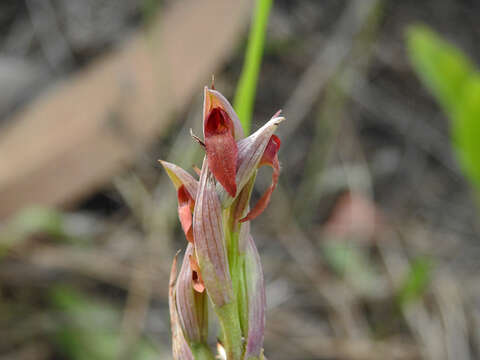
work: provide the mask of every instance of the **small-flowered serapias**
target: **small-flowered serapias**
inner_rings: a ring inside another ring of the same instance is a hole
[[[165,161],[161,162],[177,191],[179,219],[188,244],[178,277],[175,258],[170,283],[170,308],[173,344],[173,356],[175,360],[198,360],[219,358],[225,360],[264,360],[263,345],[265,322],[265,292],[263,274],[258,252],[250,232],[250,222],[264,211],[277,184],[280,170],[278,156],[281,140],[274,134],[278,124],[284,120],[278,111],[265,125],[249,136],[245,137],[238,117],[227,99],[215,89],[204,88],[203,131],[204,139],[195,138],[205,153],[198,180],[184,169]],[[258,168],[266,165],[273,168],[271,184],[254,206],[250,207],[250,200]],[[208,301],[219,320],[221,330],[215,355],[208,341]]]

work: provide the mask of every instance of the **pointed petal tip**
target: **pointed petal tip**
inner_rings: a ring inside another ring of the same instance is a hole
[[[282,116],[275,116],[272,118],[272,122],[277,126],[282,122],[286,120],[286,118]]]
[[[158,160],[162,165],[168,176],[177,190],[184,184],[191,197],[194,199],[196,195],[198,184],[197,180],[189,173],[182,168],[172,163],[162,160]]]
[[[260,134],[273,133],[276,129],[279,124],[286,120],[285,116],[281,116],[276,114],[268,121],[254,133],[250,135],[250,137],[254,136],[258,136]]]
[[[171,169],[173,169],[176,165],[167,161],[160,159],[158,159],[158,161],[163,167],[167,172]]]

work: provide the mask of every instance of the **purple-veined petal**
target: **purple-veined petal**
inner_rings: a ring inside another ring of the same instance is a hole
[[[186,339],[190,342],[203,342],[207,339],[208,323],[207,305],[206,292],[200,293],[194,290],[193,276],[194,274],[190,262],[191,256],[194,256],[194,249],[191,243],[187,247],[176,285],[176,301],[178,317]]]
[[[193,230],[195,241],[195,251],[203,280],[209,296],[215,306],[220,307],[231,301],[233,294],[232,284],[229,272],[224,232],[221,206],[215,188],[213,176],[209,170],[207,159],[204,158],[201,172],[193,217]]]
[[[237,142],[238,150],[238,158],[236,178],[237,188],[237,192],[241,190],[255,172],[263,155],[271,137],[284,118],[280,116],[275,116],[254,133],[247,137]],[[230,207],[234,199],[224,190],[218,187],[217,187],[223,208]]]
[[[172,337],[172,344],[173,360],[194,360],[193,355],[189,346],[185,339],[184,335],[179,322],[177,309],[176,302],[176,290],[177,268],[177,260],[178,252],[174,258],[171,270],[169,282],[169,304],[171,325]]]
[[[247,293],[248,305],[248,332],[244,360],[253,358],[260,359],[263,351],[263,345],[265,325],[265,312],[266,302],[263,272],[258,251],[252,237],[249,236],[246,248],[245,257],[245,272]]]
[[[175,187],[178,190],[181,185],[184,185],[186,189],[192,198],[195,199],[197,194],[198,182],[195,178],[186,171],[180,167],[172,163],[166,162],[168,161],[159,160],[160,164],[161,163]]]
[[[189,173],[176,165],[165,161],[160,160],[169,177],[177,190],[178,208],[178,214],[181,225],[186,237],[189,242],[193,243],[192,214],[194,206],[194,200],[196,196],[198,185],[198,181],[193,178]]]

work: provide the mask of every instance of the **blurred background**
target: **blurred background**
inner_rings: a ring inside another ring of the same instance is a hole
[[[251,226],[262,257],[267,286],[268,309],[265,351],[270,360],[378,359],[480,359],[480,260],[478,190],[480,166],[480,96],[480,83],[475,64],[480,60],[480,2],[472,0],[316,0],[275,0],[270,13],[254,105],[252,127],[254,131],[281,108],[287,120],[280,126],[282,174],[269,208]],[[189,129],[201,135],[202,91],[215,73],[215,87],[232,100],[242,72],[254,2],[227,0],[81,0],[2,0],[0,4],[0,360],[50,360],[171,359],[167,290],[172,256],[186,244],[177,219],[175,191],[157,161],[161,158],[191,169],[203,156],[190,138]],[[255,198],[269,185],[270,170],[261,170]]]

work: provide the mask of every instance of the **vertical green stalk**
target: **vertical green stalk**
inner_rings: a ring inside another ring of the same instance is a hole
[[[245,260],[245,256],[243,253],[239,253],[239,258],[238,262],[239,264],[238,268],[239,274],[239,279],[237,289],[237,304],[241,328],[243,336],[246,337],[248,334],[248,302],[246,288]]]
[[[229,208],[223,214],[229,264],[234,294],[234,300],[230,303],[216,309],[222,330],[224,345],[228,359],[237,360],[241,358],[243,350],[242,331],[246,331],[246,323],[241,324],[242,311],[246,311],[244,298],[244,278],[243,259],[239,258],[238,229],[233,229],[232,215]],[[234,107],[237,112],[246,135],[250,132],[252,113],[261,62],[263,54],[266,29],[273,0],[257,0],[249,37],[244,64],[234,99]]]
[[[242,337],[239,318],[235,299],[233,301],[215,310],[218,316],[223,335],[223,345],[227,354],[227,360],[241,360],[243,346],[242,341]]]
[[[259,72],[263,54],[266,29],[273,0],[257,0],[252,24],[250,28],[249,38],[245,57],[245,61],[237,88],[234,100],[234,107],[237,112],[245,132],[248,135],[250,131],[253,108]]]
[[[234,295],[233,300],[228,304],[217,310],[220,321],[224,338],[224,345],[227,352],[228,359],[240,359],[243,351],[242,334],[239,315],[238,300],[239,287],[241,274],[241,270],[238,259],[239,252],[238,245],[238,232],[234,232],[233,224],[234,226],[232,208],[224,209],[223,215],[224,223],[223,223],[227,248],[227,254]]]

